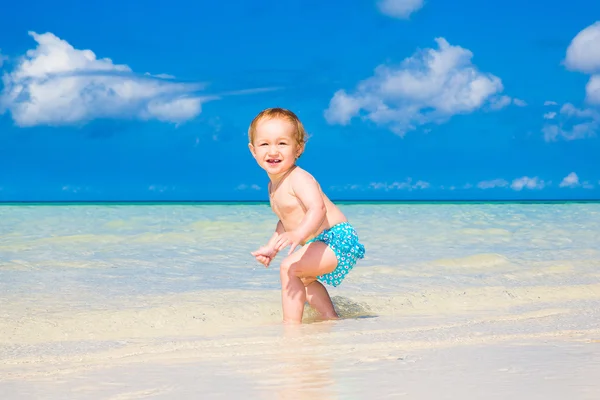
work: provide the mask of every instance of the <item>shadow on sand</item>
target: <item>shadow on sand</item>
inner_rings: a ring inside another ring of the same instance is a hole
[[[340,296],[333,296],[332,301],[335,309],[341,319],[343,319],[376,318],[378,315],[374,313],[366,303],[358,303],[346,297]],[[310,307],[307,302],[305,309],[303,320],[304,323],[320,322],[322,319],[317,311]]]

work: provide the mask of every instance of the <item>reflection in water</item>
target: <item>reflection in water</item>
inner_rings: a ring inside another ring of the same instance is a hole
[[[272,359],[266,360],[271,366],[268,373],[257,377],[259,389],[272,393],[279,399],[322,399],[337,398],[335,379],[333,373],[334,367],[334,358],[328,349],[333,343],[334,336],[330,334],[337,321],[326,321],[304,325],[282,325],[282,340],[275,343]]]

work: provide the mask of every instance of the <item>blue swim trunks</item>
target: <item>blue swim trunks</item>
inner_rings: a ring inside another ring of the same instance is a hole
[[[364,258],[365,248],[359,241],[357,233],[350,223],[345,222],[334,225],[330,228],[323,231],[316,237],[306,242],[306,244],[316,241],[322,241],[331,248],[334,252],[338,261],[338,265],[334,271],[317,277],[317,279],[332,286],[337,287],[355,265],[358,259]]]

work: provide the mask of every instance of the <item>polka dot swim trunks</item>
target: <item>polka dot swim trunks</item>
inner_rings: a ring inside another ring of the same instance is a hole
[[[364,258],[365,248],[359,241],[357,233],[350,223],[343,222],[323,231],[316,237],[305,243],[307,244],[317,241],[322,241],[333,250],[337,258],[338,264],[335,270],[329,273],[317,277],[317,279],[332,286],[337,287],[343,280],[354,266],[358,259]]]

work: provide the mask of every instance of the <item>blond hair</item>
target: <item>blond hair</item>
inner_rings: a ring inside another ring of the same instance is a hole
[[[306,132],[302,123],[295,113],[289,110],[282,108],[275,107],[273,108],[268,108],[260,112],[252,121],[248,130],[248,138],[250,143],[253,143],[256,132],[256,127],[261,120],[266,119],[279,118],[289,121],[295,128],[295,140],[299,146],[304,146],[308,139],[308,135]]]

